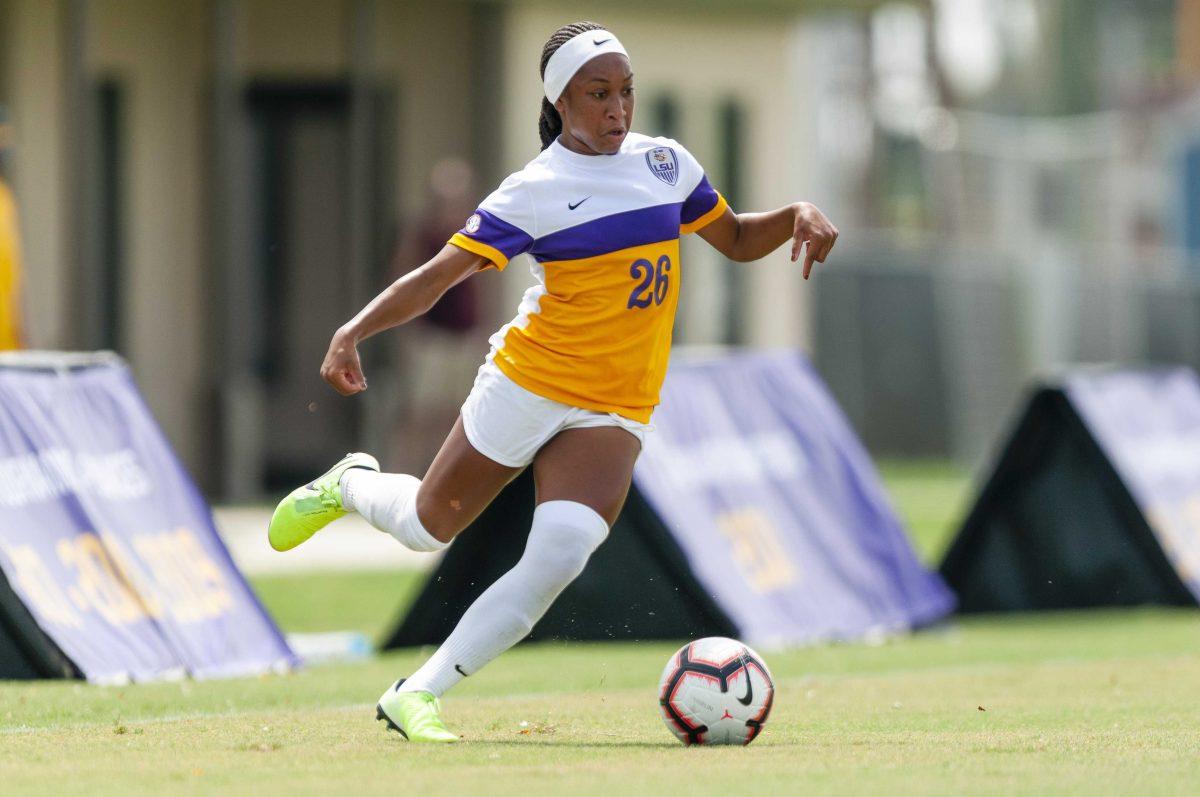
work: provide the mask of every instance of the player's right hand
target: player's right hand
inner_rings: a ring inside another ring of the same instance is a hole
[[[364,391],[367,387],[357,349],[356,341],[340,329],[333,337],[321,367],[321,377],[343,396],[348,396]]]

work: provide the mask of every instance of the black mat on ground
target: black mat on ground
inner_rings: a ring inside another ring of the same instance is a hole
[[[1065,390],[1055,385],[1035,392],[981,494],[941,566],[941,574],[958,596],[960,612],[1013,611],[1149,604],[1196,605],[1196,601],[1167,558],[1145,515]]]
[[[530,640],[634,640],[736,635],[734,624],[705,593],[690,572],[682,551],[634,486],[621,516],[580,577],[566,589],[530,634]],[[390,648],[441,643],[471,603],[492,583],[515,565],[523,551],[535,505],[532,473],[527,470],[503,491],[478,520],[457,538],[385,647]]]
[[[78,670],[45,633],[38,626],[20,598],[14,593],[4,574],[0,571],[0,680],[17,679],[62,678],[80,678]]]

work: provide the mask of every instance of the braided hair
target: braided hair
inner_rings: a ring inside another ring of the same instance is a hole
[[[544,46],[540,62],[540,73],[543,80],[548,62],[555,52],[565,43],[576,36],[588,31],[605,29],[595,22],[584,21],[564,25],[554,32]],[[562,133],[562,120],[557,110],[551,102],[543,96],[538,126],[543,151]]]

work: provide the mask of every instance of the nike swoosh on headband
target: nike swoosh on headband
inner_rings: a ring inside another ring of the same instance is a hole
[[[607,53],[617,53],[628,56],[627,52],[617,37],[609,30],[594,30],[587,34],[581,34],[570,39],[564,43],[550,56],[543,73],[543,92],[547,100],[553,104],[559,99],[571,78],[587,61]]]

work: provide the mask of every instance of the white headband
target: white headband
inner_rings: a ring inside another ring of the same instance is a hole
[[[553,104],[560,96],[575,73],[586,63],[597,56],[609,53],[619,53],[628,57],[626,50],[615,36],[609,31],[601,29],[587,31],[572,38],[563,44],[553,53],[548,62],[544,74],[544,90],[546,98]]]

